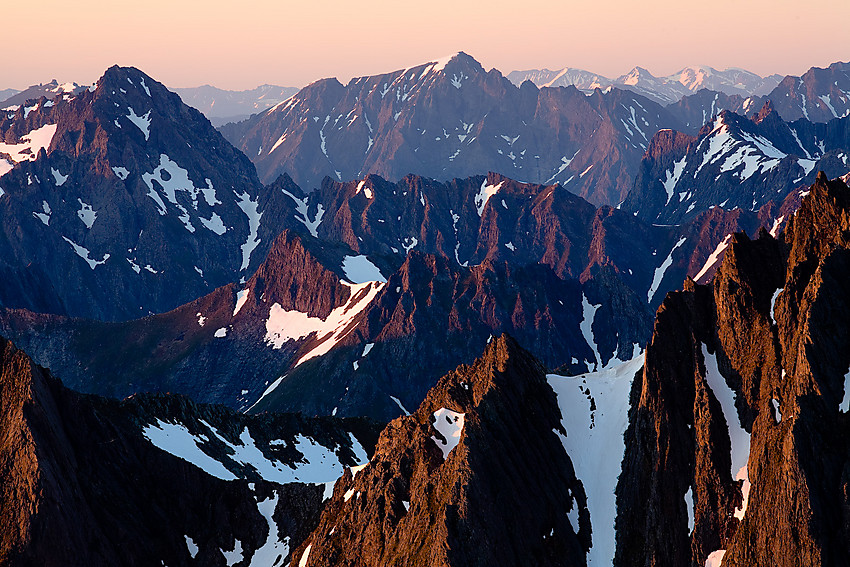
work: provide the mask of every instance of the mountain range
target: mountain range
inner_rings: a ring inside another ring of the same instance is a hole
[[[507,78],[517,85],[529,80],[539,87],[574,86],[583,91],[591,91],[597,88],[604,89],[611,87],[634,91],[664,105],[677,102],[684,96],[705,89],[730,95],[736,95],[746,98],[752,96],[764,96],[771,92],[781,81],[784,77],[775,74],[764,77],[743,69],[731,68],[721,71],[708,66],[688,66],[669,76],[655,77],[646,68],[636,67],[613,80],[591,72],[569,67],[553,71],[547,69],[537,70],[514,71],[508,74]]]
[[[493,170],[528,182],[545,184],[558,182],[595,204],[617,204],[626,196],[633,182],[631,174],[655,130],[680,123],[665,109],[642,96],[620,90],[586,96],[576,89],[539,89],[530,83],[518,88],[496,70],[486,71],[471,56],[461,53],[446,59],[383,75],[352,79],[346,86],[331,78],[311,84],[283,104],[240,123],[220,128],[225,137],[254,161],[261,180],[267,184],[285,172],[308,193],[318,188],[326,176],[341,182],[373,173],[394,181],[410,173],[447,181]]]
[[[261,181],[268,184],[285,172],[308,193],[318,189],[325,177],[344,182],[372,172],[393,181],[411,173],[446,181],[489,171],[537,184],[558,183],[594,204],[618,206],[634,188],[636,171],[656,132],[668,129],[694,135],[724,109],[747,116],[757,113],[768,101],[784,121],[798,121],[805,109],[808,122],[819,123],[844,115],[850,91],[845,64],[838,63],[825,70],[812,69],[800,78],[786,77],[765,95],[718,92],[699,87],[713,82],[672,82],[682,90],[675,98],[662,99],[649,86],[635,90],[640,80],[581,91],[574,85],[538,87],[530,82],[514,84],[495,69],[487,71],[471,57],[462,52],[442,60],[386,74],[352,79],[346,86],[331,78],[308,85],[285,103],[238,123],[222,126],[222,134],[255,162]],[[793,101],[806,100],[805,108],[797,109]],[[829,100],[833,112],[825,114]],[[738,76],[731,72],[727,82]]]
[[[208,118],[138,68],[112,66],[93,86],[66,91],[57,85],[0,112],[0,272],[0,565],[270,565],[513,565],[530,560],[543,565],[830,565],[847,563],[847,367],[847,257],[850,216],[850,138],[842,106],[844,63],[783,80],[764,97],[699,89],[666,106],[627,88],[518,85],[461,52],[444,60],[348,82],[322,80],[245,121],[215,129]]]
[[[293,418],[245,417],[167,396],[142,396],[121,403],[69,392],[6,341],[0,359],[4,381],[4,431],[22,431],[0,449],[7,481],[0,502],[23,530],[4,530],[3,557],[14,564],[35,560],[50,563],[63,548],[54,526],[85,530],[90,547],[79,556],[93,561],[126,556],[108,544],[125,529],[138,540],[156,536],[158,543],[135,553],[183,565],[195,559],[232,565],[251,557],[336,565],[357,559],[365,564],[463,565],[485,556],[490,564],[513,564],[516,557],[535,557],[536,564],[638,565],[650,560],[660,565],[796,563],[842,563],[848,554],[843,528],[822,528],[845,507],[847,450],[842,435],[846,402],[846,329],[834,326],[842,317],[846,223],[850,215],[850,187],[821,175],[778,240],[763,230],[755,240],[737,234],[713,279],[707,286],[690,281],[663,301],[645,354],[615,368],[569,376],[545,373],[544,367],[506,335],[493,339],[479,359],[442,376],[415,411],[392,421],[381,433],[368,464],[351,469],[340,467],[364,458],[369,429],[325,429],[324,439],[349,438],[350,454],[340,449],[331,470],[342,472],[335,484],[303,465],[288,469],[276,448],[296,446],[303,456],[307,441],[281,432]],[[129,474],[140,478],[135,490],[171,485],[187,511],[170,517],[126,494],[126,484],[115,480]],[[206,519],[192,515],[194,498],[217,494],[216,514]],[[27,513],[23,494],[9,488],[41,486],[35,501],[41,514]],[[158,512],[151,536],[129,518]],[[503,518],[510,513],[523,528],[507,530]],[[60,510],[95,510],[70,520]],[[294,432],[318,426],[302,421]],[[67,497],[76,507],[55,507]],[[75,463],[109,463],[92,469]],[[341,441],[322,441],[328,449]]]
[[[262,85],[252,89],[240,91],[225,90],[208,85],[198,87],[170,89],[179,95],[186,104],[202,112],[216,127],[230,122],[243,120],[254,114],[265,110],[285,100],[297,92],[299,88],[270,85]],[[54,79],[50,83],[34,85],[23,90],[13,89],[0,89],[0,109],[11,110],[31,100],[36,100],[43,96],[52,99],[59,93],[76,94],[88,87],[72,83],[60,84]]]
[[[293,87],[284,87],[265,84],[252,89],[239,91],[225,90],[209,85],[190,88],[173,88],[173,92],[177,93],[186,104],[201,111],[211,122],[216,127],[232,122],[237,122],[245,119],[252,115],[266,110],[281,103],[297,93],[300,89]]]

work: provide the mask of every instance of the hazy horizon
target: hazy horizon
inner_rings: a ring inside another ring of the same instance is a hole
[[[818,20],[842,21],[850,16],[850,1],[828,0],[802,15],[799,3],[789,0],[756,0],[745,5],[729,0],[719,0],[711,5],[656,0],[639,5],[621,0],[583,0],[567,3],[530,0],[520,14],[505,0],[455,2],[436,0],[425,9],[415,9],[378,0],[367,0],[355,5],[330,2],[323,5],[280,5],[269,0],[259,0],[248,9],[235,12],[229,2],[189,0],[173,6],[164,0],[152,0],[140,6],[110,5],[88,0],[76,5],[49,0],[42,4],[52,17],[39,23],[39,36],[60,38],[58,42],[33,41],[33,28],[20,26],[7,29],[7,45],[27,45],[26,56],[9,57],[0,80],[0,88],[20,89],[55,78],[61,82],[93,83],[110,65],[135,66],[169,87],[180,88],[209,84],[227,90],[249,90],[265,83],[299,88],[321,78],[336,77],[344,83],[353,77],[378,74],[424,63],[458,51],[465,51],[488,69],[496,68],[505,74],[515,70],[576,67],[614,78],[640,65],[656,76],[667,76],[689,65],[705,65],[720,70],[735,66],[762,75],[800,75],[808,69],[850,59],[850,44],[843,33],[825,28]]]

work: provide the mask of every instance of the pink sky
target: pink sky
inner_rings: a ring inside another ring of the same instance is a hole
[[[850,0],[827,0],[808,6],[798,0],[727,0],[701,1],[645,0],[431,0],[424,2],[309,0],[299,1],[146,0],[142,2],[95,0],[45,0],[38,2],[39,18],[20,14],[4,24],[4,60],[0,74],[0,88],[20,88],[54,78],[86,84],[95,81],[110,64],[134,65],[170,87],[195,86],[207,83],[230,89],[246,89],[265,83],[299,87],[322,77],[336,76],[345,82],[353,76],[376,74],[422,63],[462,49],[488,68],[495,67],[506,73],[516,69],[577,67],[615,77],[640,64],[656,75],[668,75],[689,64],[705,64],[716,68],[741,67],[760,74],[801,74],[810,67],[850,60],[850,37],[844,28],[850,19]]]

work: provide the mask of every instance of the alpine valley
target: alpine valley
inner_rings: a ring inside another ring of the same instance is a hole
[[[692,66],[666,78],[638,68],[614,80],[574,68],[500,73],[462,52],[405,69],[349,80],[323,79],[296,91],[268,85],[238,94],[208,86],[174,92],[137,68],[112,66],[91,86],[53,82],[6,93],[0,120],[0,565],[429,566],[653,566],[850,565],[850,187],[850,63],[837,63],[793,78]]]

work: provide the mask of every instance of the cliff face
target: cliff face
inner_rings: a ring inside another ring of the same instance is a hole
[[[584,491],[555,431],[563,433],[557,401],[539,363],[506,335],[490,342],[483,356],[470,366],[463,365],[440,380],[415,413],[392,421],[380,436],[375,455],[362,471],[342,475],[316,529],[292,555],[302,564],[317,565],[513,565],[529,562],[536,565],[583,565],[590,542],[590,521]],[[567,512],[575,518],[576,526],[571,525]]]
[[[765,565],[837,565],[849,562],[848,533],[850,526],[850,463],[847,440],[850,399],[850,309],[848,281],[850,269],[850,190],[840,181],[828,181],[822,174],[778,241],[763,231],[756,241],[736,234],[712,282],[705,286],[687,282],[684,291],[669,294],[659,310],[652,339],[647,349],[645,371],[634,381],[624,463],[617,490],[618,508],[616,565],[717,565],[722,557],[724,566]]]

